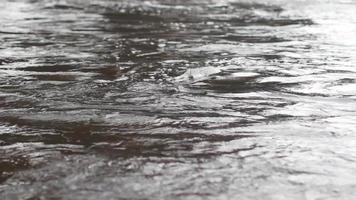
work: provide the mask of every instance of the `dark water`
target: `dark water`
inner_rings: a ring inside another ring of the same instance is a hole
[[[356,194],[356,38],[356,1],[278,0],[256,1],[216,0],[119,1],[109,0],[1,0],[0,8],[0,199],[244,199],[280,200],[287,199],[353,199]]]

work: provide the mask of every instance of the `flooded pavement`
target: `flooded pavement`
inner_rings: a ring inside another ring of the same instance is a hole
[[[356,194],[356,38],[356,2],[352,0],[328,1],[277,0],[259,1],[213,0],[152,0],[146,1],[80,0],[2,0],[0,7],[0,199],[232,199],[247,200],[258,199],[271,200],[288,199],[309,200],[352,199]]]

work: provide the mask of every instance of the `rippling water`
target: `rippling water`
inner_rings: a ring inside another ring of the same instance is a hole
[[[356,1],[333,1],[272,0],[264,1],[210,0],[151,0],[147,1],[81,0],[2,0],[0,7],[0,199],[252,199],[308,199],[352,199],[356,194],[356,67]]]

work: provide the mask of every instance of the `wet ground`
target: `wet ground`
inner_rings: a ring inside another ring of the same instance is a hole
[[[352,0],[328,1],[277,0],[259,1],[213,0],[122,1],[106,0],[1,0],[0,8],[0,199],[198,199],[280,200],[288,199],[309,200],[352,199],[356,194],[356,38],[356,2]]]

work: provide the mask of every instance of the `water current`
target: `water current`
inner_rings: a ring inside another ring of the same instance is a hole
[[[303,199],[309,200],[352,199],[356,194],[356,0],[292,0],[243,1],[239,0],[120,0],[0,0],[0,199],[81,199],[85,200],[110,199],[210,199],[268,200]]]

